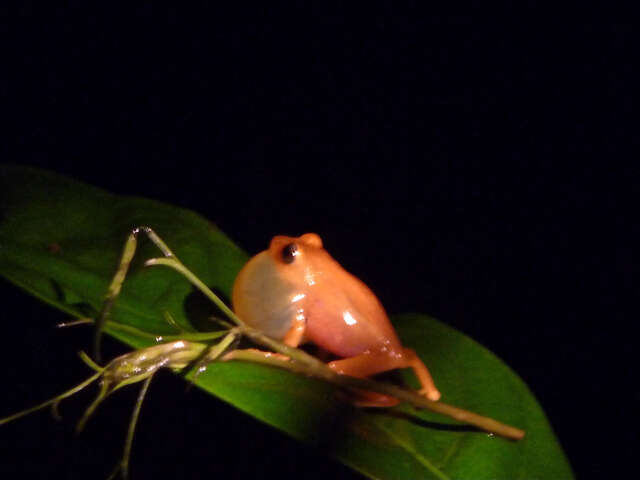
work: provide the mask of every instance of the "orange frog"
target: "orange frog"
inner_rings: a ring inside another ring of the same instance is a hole
[[[366,377],[397,368],[412,368],[421,383],[421,394],[434,401],[439,399],[440,395],[427,368],[413,350],[403,347],[381,303],[370,289],[360,280],[342,268],[323,247],[321,238],[317,234],[308,233],[298,237],[275,236],[268,249],[254,256],[241,270],[234,283],[232,301],[236,314],[249,325],[290,346],[296,347],[309,341],[341,358],[327,364],[338,373],[358,377]],[[399,403],[396,399],[370,392],[361,392],[362,398],[356,403],[372,406],[389,406]]]

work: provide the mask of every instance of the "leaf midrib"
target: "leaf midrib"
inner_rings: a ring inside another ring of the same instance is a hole
[[[396,435],[389,429],[378,423],[376,425],[384,434],[388,436],[391,441],[411,455],[421,464],[434,475],[441,480],[450,480],[452,479],[431,462],[428,458],[416,451],[412,445],[404,441]]]

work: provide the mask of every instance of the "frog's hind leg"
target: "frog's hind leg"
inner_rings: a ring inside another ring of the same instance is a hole
[[[362,378],[366,377],[390,370],[400,368],[412,368],[421,384],[420,394],[433,401],[437,401],[441,396],[434,383],[431,375],[427,368],[413,350],[404,347],[401,355],[391,355],[387,352],[373,352],[365,353],[351,357],[330,362],[328,366],[338,373]]]
[[[354,389],[349,394],[349,401],[353,404],[360,407],[393,407],[401,402],[397,399],[390,396],[374,392]]]
[[[431,374],[426,366],[413,350],[408,348],[403,348],[403,355],[406,360],[406,367],[411,367],[421,384],[420,394],[433,401],[437,401],[440,399],[441,395],[439,391],[436,387]]]
[[[394,369],[399,367],[392,360],[388,353],[365,353],[355,356],[330,362],[326,365],[337,373],[361,378],[365,378],[375,374]],[[399,400],[393,397],[374,392],[362,390],[354,390],[349,400],[357,406],[370,407],[390,407],[398,404]]]

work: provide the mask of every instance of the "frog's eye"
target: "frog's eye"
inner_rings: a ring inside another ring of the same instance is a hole
[[[283,247],[281,255],[282,255],[282,259],[286,264],[290,264],[294,262],[296,256],[300,253],[296,244],[294,243],[290,243]]]

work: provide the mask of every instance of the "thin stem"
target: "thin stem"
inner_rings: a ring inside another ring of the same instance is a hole
[[[75,430],[77,435],[81,432],[89,419],[93,413],[106,397],[108,393],[109,384],[103,381],[101,385],[101,389],[96,398],[90,405],[86,410],[81,418],[78,422]]]
[[[231,344],[235,341],[238,336],[238,331],[239,330],[235,329],[228,333],[226,337],[217,344],[212,347],[207,354],[206,358],[209,362],[217,360]]]
[[[95,323],[93,319],[89,318],[80,318],[80,319],[68,321],[66,322],[62,322],[56,325],[56,327],[61,328],[65,328],[86,324],[93,324]]]
[[[145,380],[138,395],[127,433],[121,466],[122,475],[125,480],[128,478],[129,464],[134,435],[142,404],[146,395],[148,388],[153,377],[153,375]]]
[[[206,341],[213,340],[219,338],[228,333],[228,331],[224,330],[219,330],[221,331],[205,332],[186,333],[182,335],[171,335],[157,336],[155,337],[156,341],[167,342],[181,340],[181,339],[191,341]]]
[[[118,268],[110,284],[104,301],[101,310],[96,319],[96,325],[94,339],[94,356],[99,362],[101,359],[100,343],[102,333],[109,316],[114,303],[120,292],[131,262],[136,250],[137,244],[137,236],[140,229],[134,229],[128,237],[123,250]]]
[[[272,338],[267,336],[263,333],[251,327],[245,325],[241,327],[240,331],[254,342],[259,344],[307,365],[312,368],[317,369],[326,369],[330,371],[324,362],[300,349],[289,346]]]
[[[233,360],[244,360],[273,366],[286,369],[295,373],[305,374],[319,378],[341,387],[361,389],[389,395],[411,404],[416,407],[426,409],[447,416],[464,423],[475,426],[483,430],[514,440],[521,440],[525,434],[523,430],[510,426],[493,419],[441,402],[433,402],[413,392],[395,386],[366,379],[337,374],[320,362],[323,367],[312,366],[294,361],[284,361],[276,356],[266,357],[260,353],[247,350],[234,350]]]
[[[183,275],[233,321],[239,326],[243,326],[244,322],[216,295],[212,292],[206,284],[205,284],[182,263],[175,257],[170,258],[154,258],[146,261],[144,266],[150,266],[163,265],[172,268]]]
[[[213,340],[219,338],[228,333],[226,330],[222,330],[209,332],[196,332],[167,335],[160,335],[147,332],[132,326],[111,321],[106,321],[104,330],[119,331],[132,334],[141,338],[149,339],[158,342],[167,342],[179,340],[204,341]],[[90,318],[83,318],[76,321],[68,322],[58,325],[63,327],[87,324],[93,324],[94,320]]]
[[[160,237],[148,226],[140,226],[133,229],[129,235],[125,243],[118,268],[110,284],[101,309],[97,317],[94,339],[94,355],[99,362],[101,358],[100,349],[100,342],[102,333],[116,299],[120,293],[125,278],[127,274],[132,260],[137,248],[137,238],[141,231],[145,233],[148,237],[161,251],[167,257],[176,257],[173,253]]]
[[[188,332],[179,325],[177,323],[171,314],[167,311],[166,311],[162,313],[164,317],[166,322],[170,325],[175,328],[175,330],[181,333],[181,334],[184,333]]]
[[[102,372],[98,372],[93,375],[81,383],[69,390],[59,395],[40,404],[7,417],[0,419],[0,426],[39,410],[58,403],[65,398],[73,395],[92,383],[102,375]]]
[[[216,344],[208,348],[205,352],[205,354],[200,356],[200,360],[198,361],[193,369],[193,374],[191,378],[191,386],[195,383],[201,373],[205,371],[208,364],[212,363],[220,357],[238,337],[239,333],[237,328],[231,330],[225,338]]]
[[[84,351],[79,351],[78,354],[82,361],[93,370],[101,374],[104,370],[104,368],[95,363]]]
[[[135,229],[134,231],[143,231],[148,237],[161,251],[165,257],[172,257],[177,259],[176,255],[174,254],[168,246],[150,227],[146,226],[142,226]]]

